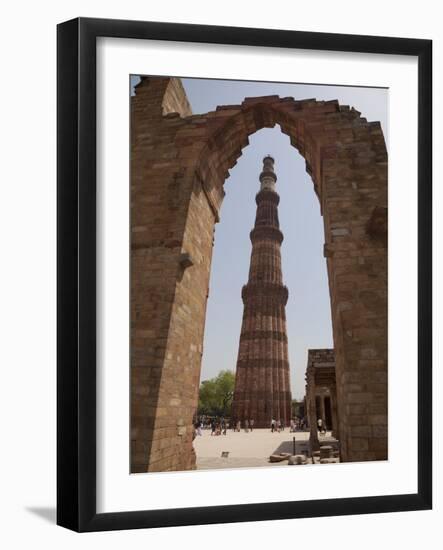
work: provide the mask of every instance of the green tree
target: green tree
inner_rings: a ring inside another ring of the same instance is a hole
[[[199,395],[198,414],[205,414],[215,416],[229,416],[234,392],[235,374],[229,370],[222,370],[216,377],[202,382],[200,386]]]

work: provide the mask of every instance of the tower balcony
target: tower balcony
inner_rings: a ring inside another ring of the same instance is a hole
[[[283,233],[276,227],[267,225],[265,226],[258,226],[253,229],[250,233],[250,237],[252,244],[260,240],[268,240],[273,241],[279,244],[281,244],[283,240]]]
[[[265,282],[248,282],[242,289],[242,299],[244,304],[249,303],[257,299],[268,298],[283,305],[286,305],[289,293],[287,287],[281,284]]]
[[[273,204],[278,205],[280,200],[280,196],[279,195],[276,191],[269,189],[266,188],[261,190],[256,194],[255,201],[256,199],[256,204],[258,205],[263,202],[266,201],[272,202]]]

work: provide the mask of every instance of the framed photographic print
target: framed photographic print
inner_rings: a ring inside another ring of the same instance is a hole
[[[58,25],[58,524],[79,531],[89,531],[430,509],[432,501],[431,386],[431,165],[432,43],[427,40],[81,18]]]

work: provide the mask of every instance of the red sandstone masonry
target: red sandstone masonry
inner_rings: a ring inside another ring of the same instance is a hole
[[[245,421],[253,420],[256,428],[270,427],[271,419],[280,420],[288,426],[291,415],[291,395],[289,383],[289,363],[288,359],[285,310],[288,292],[282,281],[280,247],[283,237],[279,229],[278,212],[279,195],[272,189],[277,179],[273,169],[274,159],[265,156],[263,170],[260,176],[262,190],[256,195],[257,209],[255,226],[250,235],[252,244],[252,248],[248,283],[243,287],[242,294],[244,305],[244,311],[236,373],[235,389],[231,415],[233,421],[239,421],[244,425]],[[253,326],[253,321],[257,321],[257,326]]]
[[[336,362],[339,427],[343,461],[385,459],[387,452],[387,153],[379,123],[369,123],[356,111],[335,102],[298,101],[274,96],[246,100],[243,104],[201,115],[192,115],[179,79],[145,78],[138,86],[132,102],[131,185],[132,220],[131,293],[131,472],[191,469],[196,463],[192,447],[192,417],[196,408],[214,227],[224,195],[223,184],[251,134],[263,127],[278,124],[304,158],[320,203],[325,225],[325,254],[327,258]],[[372,436],[358,437],[352,434],[356,405],[361,407]],[[361,386],[357,392],[351,387],[359,381]]]

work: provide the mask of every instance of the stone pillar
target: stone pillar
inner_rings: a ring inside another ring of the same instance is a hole
[[[325,398],[324,394],[321,394],[320,397],[320,417],[322,420],[322,429],[323,427],[323,430],[326,425],[325,403]]]
[[[179,149],[173,140],[177,130],[184,122],[182,117],[165,118],[164,114],[175,111],[185,116],[192,114],[179,79],[144,79],[137,87],[136,95],[131,100],[131,343],[131,473],[191,469],[196,466],[192,443],[193,432],[192,426],[201,360],[201,329],[189,336],[189,326],[203,321],[206,302],[207,287],[204,279],[197,274],[201,268],[209,273],[214,215],[201,199],[199,205],[191,205],[196,180],[193,171],[184,166],[178,166]],[[185,235],[190,211],[198,206],[201,211],[195,219],[196,231],[205,245],[197,251],[206,261],[200,266],[192,265],[191,257],[197,257],[195,246],[191,246]],[[199,303],[188,308],[189,314],[177,306],[178,298],[188,304],[182,293],[195,292],[196,287],[202,289]],[[170,188],[180,188],[182,200],[171,203]],[[175,342],[173,336],[180,331],[184,336],[182,342]]]
[[[337,404],[336,391],[336,387],[332,386],[330,390],[331,392],[331,406],[332,428],[332,437],[339,439],[338,425]]]
[[[307,374],[307,390],[308,412],[310,432],[310,436],[309,439],[311,451],[312,453],[320,448],[318,436],[317,423],[316,398],[315,393],[315,376],[314,372],[308,369]]]
[[[278,212],[279,196],[275,190],[276,176],[274,172],[274,159],[268,155],[263,161],[263,170],[260,176],[261,187],[256,197],[257,209],[255,225],[250,235],[252,244],[252,248],[248,283],[242,288],[242,295],[244,310],[237,363],[235,387],[231,416],[242,423],[247,419],[253,419],[257,428],[266,428],[270,426],[271,419],[280,420],[287,426],[291,416],[291,399],[285,309],[288,297],[288,289],[283,285],[280,249],[283,237],[279,227]]]

